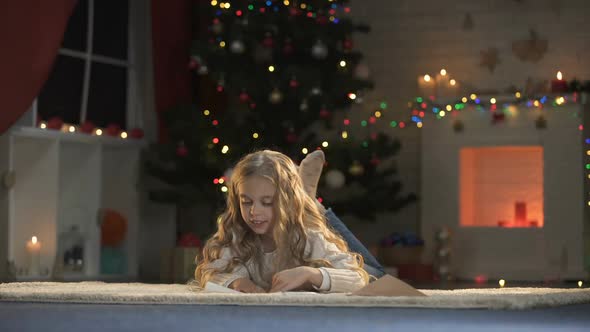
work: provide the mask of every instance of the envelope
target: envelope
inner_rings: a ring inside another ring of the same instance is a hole
[[[356,291],[350,295],[369,296],[428,296],[406,283],[401,280],[390,275],[385,275],[379,279],[369,284],[363,288]]]

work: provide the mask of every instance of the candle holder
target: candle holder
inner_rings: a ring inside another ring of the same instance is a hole
[[[53,277],[57,279],[74,276],[79,276],[85,274],[85,250],[86,238],[79,230],[78,226],[74,225],[67,231],[60,234],[58,238],[58,248],[53,270]]]

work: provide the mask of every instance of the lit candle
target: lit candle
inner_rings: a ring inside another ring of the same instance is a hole
[[[419,95],[422,97],[427,97],[425,98],[434,97],[436,94],[436,84],[434,80],[430,75],[426,74],[427,75],[419,76],[418,79],[418,85]]]
[[[28,253],[29,263],[29,267],[28,265],[30,275],[39,275],[40,271],[40,260],[41,242],[39,242],[36,236],[33,236],[30,241],[27,241],[26,248]]]
[[[567,83],[563,78],[561,71],[558,71],[558,72],[555,79],[551,81],[551,92],[554,93],[560,93],[567,92],[568,88],[567,87]]]
[[[436,86],[437,97],[440,98],[446,98],[450,97],[449,89],[450,87],[450,77],[447,71],[443,67],[440,71],[436,76],[435,80]]]

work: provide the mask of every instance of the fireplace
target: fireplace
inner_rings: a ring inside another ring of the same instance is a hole
[[[489,110],[463,109],[459,113],[425,123],[421,131],[421,152],[420,229],[426,245],[424,259],[433,263],[436,258],[436,232],[444,227],[451,231],[451,274],[460,279],[473,280],[477,278],[519,280],[573,279],[587,277],[584,265],[584,247],[588,240],[584,227],[586,209],[590,209],[584,188],[586,148],[583,133],[579,128],[583,114],[581,105],[572,103],[559,107],[546,104],[542,109],[524,106],[512,106],[502,121],[495,121]],[[544,127],[536,125],[542,114]]]
[[[496,146],[494,147],[462,147],[459,152],[460,164],[459,174],[460,206],[460,227],[486,227],[529,228],[543,227],[543,146]]]

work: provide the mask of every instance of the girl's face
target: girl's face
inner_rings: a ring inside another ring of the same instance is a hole
[[[240,209],[241,215],[246,223],[256,234],[263,235],[271,235],[274,224],[273,214],[275,187],[268,179],[258,176],[250,176],[238,185],[238,191],[240,203]]]

